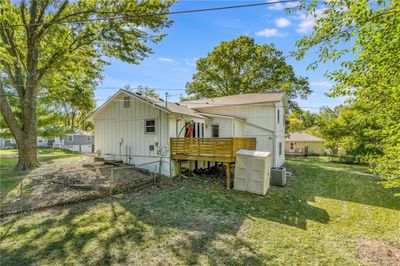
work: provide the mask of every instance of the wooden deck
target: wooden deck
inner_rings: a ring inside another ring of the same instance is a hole
[[[235,162],[235,155],[238,150],[242,149],[255,150],[256,148],[256,138],[171,138],[171,142],[170,146],[171,152],[171,158],[178,161],[178,174],[181,175],[181,162],[186,160],[197,161],[202,161],[221,162],[225,163],[227,171],[227,188],[229,189],[231,184],[230,169],[230,165]]]

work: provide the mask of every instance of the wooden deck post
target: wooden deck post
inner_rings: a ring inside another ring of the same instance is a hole
[[[181,177],[181,173],[182,169],[181,160],[178,160],[178,177]]]
[[[231,174],[230,163],[228,162],[225,163],[226,167],[226,177],[227,179],[226,178],[227,185],[226,183],[227,189],[228,191],[231,187]]]

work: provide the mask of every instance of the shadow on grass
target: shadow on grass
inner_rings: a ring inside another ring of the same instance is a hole
[[[257,196],[241,192],[224,190],[223,184],[213,181],[208,188],[187,180],[178,181],[171,187],[143,194],[141,197],[131,196],[122,199],[112,198],[107,201],[99,200],[62,209],[55,209],[46,213],[42,212],[24,216],[28,220],[14,228],[15,221],[11,218],[2,225],[7,229],[1,239],[11,244],[4,243],[0,249],[2,265],[41,264],[155,264],[159,263],[172,264],[234,264],[261,265],[274,259],[273,255],[261,254],[250,240],[241,238],[239,233],[244,223],[249,220],[265,220],[273,222],[271,225],[283,231],[293,228],[301,231],[307,230],[307,221],[313,221],[324,224],[331,220],[327,210],[310,205],[318,197],[323,197],[399,210],[399,206],[387,192],[377,186],[375,178],[365,174],[364,168],[351,166],[335,168],[333,164],[304,159],[289,160],[287,167],[294,174],[286,188],[272,188],[266,196]],[[350,175],[349,171],[359,172]]]

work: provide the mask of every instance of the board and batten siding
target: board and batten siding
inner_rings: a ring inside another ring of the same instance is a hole
[[[257,139],[256,149],[262,151],[267,151],[273,153],[273,166],[281,166],[285,160],[285,154],[284,150],[285,146],[285,124],[284,107],[282,101],[277,103],[229,106],[214,106],[202,108],[197,108],[200,112],[221,115],[232,116],[245,119],[247,122],[242,122],[238,119],[234,120],[235,126],[235,137],[253,137]],[[278,124],[277,120],[277,109],[279,109],[280,120]],[[279,155],[279,142],[282,146],[282,153]],[[276,132],[275,137],[273,132],[274,130]],[[274,141],[274,136],[275,138],[275,144]]]
[[[128,164],[133,164],[139,167],[147,169],[153,172],[161,172],[162,175],[170,176],[169,142],[168,133],[169,127],[168,114],[164,111],[159,110],[152,105],[144,102],[130,95],[130,106],[125,108],[124,105],[124,98],[128,94],[120,94],[115,97],[98,112],[93,120],[95,132],[95,143],[96,151],[101,157],[105,154],[113,154],[116,160],[120,160]],[[148,119],[155,119],[155,133],[145,133],[145,121]],[[150,150],[152,144],[154,149]]]

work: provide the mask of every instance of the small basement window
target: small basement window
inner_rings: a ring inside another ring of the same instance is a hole
[[[123,100],[124,104],[124,108],[130,108],[130,97],[128,96],[126,97],[124,97],[124,102]]]
[[[145,132],[146,134],[150,134],[155,133],[155,119],[148,119],[146,120],[145,121]]]
[[[214,124],[213,126],[212,124],[212,137],[215,138],[213,137],[218,138],[219,136],[219,126],[218,124]]]

